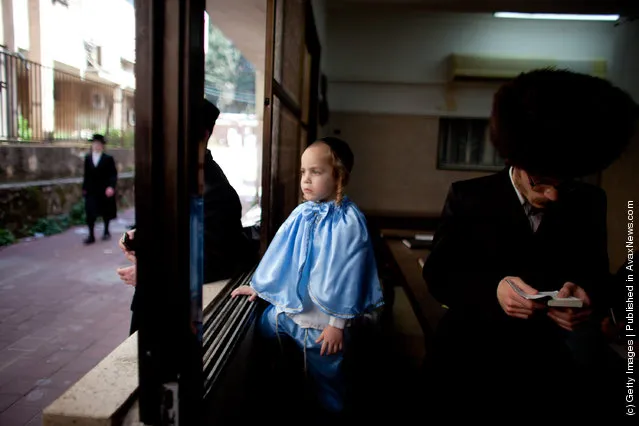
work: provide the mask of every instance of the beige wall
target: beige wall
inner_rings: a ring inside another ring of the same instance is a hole
[[[633,200],[636,206],[639,202],[639,133],[623,156],[602,174],[602,187],[606,191],[608,199],[608,233],[610,264],[611,270],[616,271],[627,258],[627,250],[624,245],[627,240],[627,202]],[[613,59],[611,72],[612,82],[625,90],[633,97],[635,101],[639,103],[639,53],[636,48],[639,37],[639,22],[634,21],[620,25],[616,29],[613,50]],[[639,244],[635,243],[635,250],[639,249]],[[639,225],[635,224],[635,229]]]
[[[331,116],[330,126],[332,131],[340,129],[340,136],[350,144],[355,154],[355,165],[348,192],[351,197],[363,210],[374,211],[389,211],[401,213],[415,213],[431,215],[439,215],[443,206],[449,185],[454,181],[482,176],[487,173],[437,170],[438,118],[423,116],[335,112]]]
[[[348,193],[363,210],[434,215],[440,214],[449,185],[454,181],[482,176],[481,172],[447,171],[437,169],[438,118],[423,116],[336,112],[331,115],[330,133],[340,129],[340,136],[350,144],[355,154],[355,166]],[[639,134],[621,158],[610,166],[602,175],[601,185],[608,197],[608,232],[610,267],[613,272],[626,260],[627,252],[625,246],[627,238],[627,202],[633,200],[635,204],[635,217],[639,214]]]

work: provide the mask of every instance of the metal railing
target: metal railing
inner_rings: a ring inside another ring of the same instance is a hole
[[[219,378],[232,357],[255,317],[256,303],[249,302],[247,297],[230,298],[230,293],[236,288],[242,285],[248,285],[255,269],[254,268],[234,278],[230,284],[217,296],[214,302],[209,305],[203,314],[203,353],[204,381],[205,397],[215,389]]]
[[[48,67],[26,59],[19,54],[0,51],[0,141],[16,143],[68,141],[85,141],[94,133],[103,133],[115,145],[132,145],[134,130],[134,94],[118,90],[118,85],[96,81],[56,69]]]

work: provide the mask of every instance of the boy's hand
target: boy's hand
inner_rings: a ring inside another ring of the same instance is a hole
[[[329,325],[326,326],[321,334],[315,343],[319,343],[323,341],[320,353],[321,356],[325,355],[331,355],[335,354],[339,351],[343,351],[343,330]]]
[[[127,284],[132,286],[136,286],[136,265],[130,265],[132,266],[117,269],[117,273],[119,274],[121,280]]]
[[[233,298],[237,297],[238,295],[242,295],[249,296],[249,300],[250,302],[254,301],[257,297],[257,293],[249,286],[248,285],[244,285],[239,287],[232,291],[231,296]]]

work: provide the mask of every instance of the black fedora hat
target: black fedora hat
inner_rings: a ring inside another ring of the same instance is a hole
[[[93,134],[91,138],[90,137],[89,142],[99,142],[103,144],[106,144],[107,141],[103,135],[99,134],[95,133],[97,134]]]

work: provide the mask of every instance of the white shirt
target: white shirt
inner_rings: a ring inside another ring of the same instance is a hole
[[[513,167],[510,167],[509,172],[510,179],[514,189],[530,223],[533,232],[536,232],[540,224],[543,217],[543,213],[530,214],[530,208],[532,207],[523,196],[517,188],[514,182],[513,173]]]
[[[94,166],[97,167],[98,164],[101,158],[102,153],[100,152],[92,152],[92,158]]]
[[[322,330],[328,325],[341,329],[344,329],[347,324],[347,320],[331,316],[328,315],[319,309],[316,304],[312,302],[307,290],[304,296],[302,312],[297,314],[285,314],[290,318],[298,325],[302,328],[312,328]]]
[[[321,311],[315,304],[311,302],[312,307],[308,310],[305,310],[298,314],[287,314],[291,319],[302,328],[312,328],[322,330],[328,325],[341,329],[345,328],[347,320],[330,316]]]

